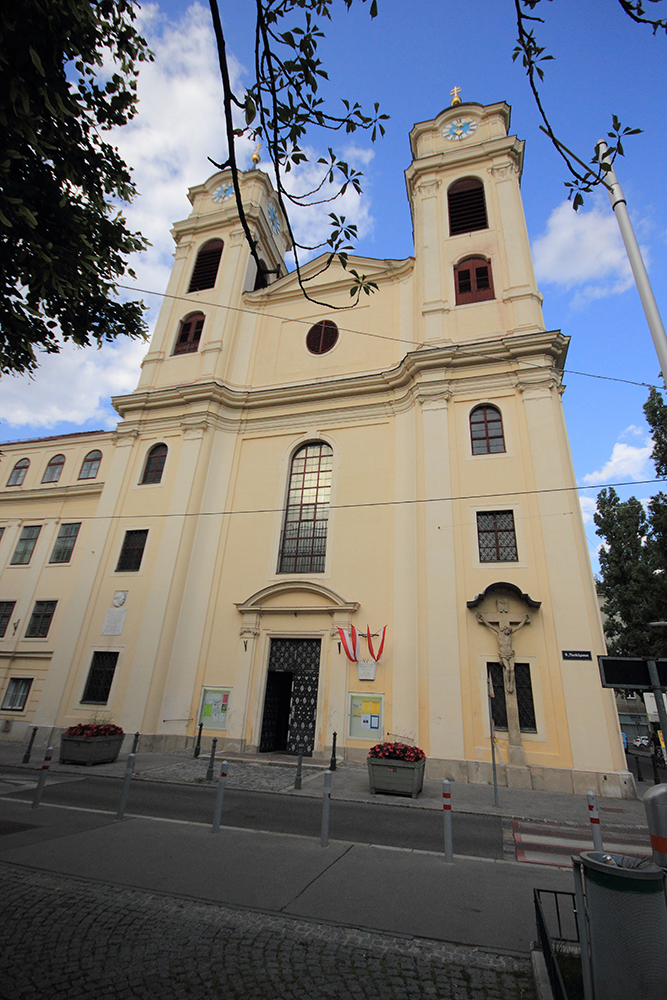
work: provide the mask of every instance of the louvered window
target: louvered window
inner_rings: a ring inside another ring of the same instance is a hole
[[[108,699],[118,659],[119,653],[111,651],[95,651],[82,697],[80,703],[97,704],[106,704]]]
[[[102,453],[98,450],[93,450],[86,455],[78,479],[92,479],[96,478],[102,458]]]
[[[180,325],[177,339],[173,353],[176,355],[197,352],[205,319],[204,313],[195,313],[182,320]]]
[[[188,293],[213,288],[215,284],[223,247],[223,240],[215,239],[206,243],[199,251],[188,288]]]
[[[309,331],[306,338],[306,344],[309,351],[314,354],[323,354],[331,350],[335,345],[338,339],[338,329],[336,324],[330,320],[322,320],[313,326]]]
[[[163,472],[168,452],[166,444],[160,443],[151,448],[147,456],[143,474],[141,480],[141,484],[156,484],[161,482]]]
[[[16,463],[8,480],[7,486],[18,486],[22,484],[30,464],[29,459],[25,458]]]
[[[326,541],[331,488],[333,452],[330,446],[322,442],[314,442],[304,446],[297,451],[292,461],[287,506],[282,534],[278,573],[290,573],[324,572],[325,567]]]
[[[520,731],[525,732],[537,732],[531,677],[529,664],[514,663],[515,683]],[[503,680],[503,666],[499,663],[487,663],[487,669],[491,678],[493,694],[491,701],[492,715],[495,729],[508,730],[505,692]]]
[[[505,447],[501,412],[496,407],[483,405],[475,408],[470,415],[470,427],[472,451],[472,455],[505,453]]]
[[[42,479],[42,483],[54,482],[58,481],[65,463],[65,456],[61,454],[52,457],[47,466]]]
[[[454,183],[448,190],[448,201],[450,232],[451,236],[475,231],[488,228],[484,189],[482,182],[474,178],[465,178]]]
[[[477,512],[477,522],[480,562],[495,562],[518,561],[513,511]]]
[[[454,268],[456,300],[457,305],[492,299],[495,297],[490,263],[484,258],[472,257],[461,262]]]

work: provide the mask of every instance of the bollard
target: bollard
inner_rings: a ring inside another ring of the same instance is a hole
[[[227,777],[228,765],[227,761],[222,762],[216,798],[212,831],[214,834],[219,831]]]
[[[29,763],[33,745],[39,727],[33,727],[29,742],[23,757],[22,761],[23,765]]]
[[[321,847],[328,847],[331,796],[332,778],[332,774],[330,770],[326,770],[324,779],[322,815],[321,838]]]
[[[46,751],[43,764],[35,791],[31,808],[36,809],[40,804],[41,799],[52,757],[53,747],[49,746]]]
[[[640,766],[640,760],[639,756],[635,755],[634,757],[636,764],[637,776],[637,780],[640,782],[644,781]]]
[[[653,754],[651,756],[652,771],[653,770],[654,785],[657,785],[661,783],[660,778],[658,774],[656,756],[657,755]]]
[[[203,727],[203,723],[198,724],[198,733],[193,755],[195,759],[199,758],[201,750],[201,740]]]
[[[216,750],[218,739],[213,737],[210,757],[206,777],[206,781],[212,781],[214,772]]]
[[[601,831],[600,822],[595,793],[591,791],[587,792],[587,798],[594,850],[601,853],[604,851]]]
[[[451,804],[451,786],[450,781],[445,779],[443,782],[443,804],[444,826],[444,841],[445,863],[453,863],[453,850],[452,827]]]
[[[644,803],[651,845],[653,853],[653,862],[660,867],[667,868],[667,784],[663,783],[648,790],[644,795]]]
[[[119,807],[114,821],[121,821],[124,817],[135,762],[135,754],[131,753],[128,758]]]
[[[303,752],[299,751],[298,758],[297,767],[294,784],[294,789],[299,791],[302,787],[302,774]]]
[[[329,768],[332,772],[336,770],[336,749],[337,733],[335,730],[333,733],[332,747],[332,751]]]
[[[134,733],[133,742],[131,753],[136,754],[141,733],[138,731]]]

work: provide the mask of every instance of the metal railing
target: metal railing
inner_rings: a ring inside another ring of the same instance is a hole
[[[538,942],[543,954],[554,1000],[569,1000],[568,995],[558,961],[558,955],[568,954],[574,957],[580,953],[577,925],[577,917],[574,893],[534,888],[534,901]]]

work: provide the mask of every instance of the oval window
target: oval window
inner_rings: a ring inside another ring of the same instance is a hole
[[[330,320],[323,320],[312,326],[306,337],[306,345],[309,351],[314,354],[324,354],[331,350],[335,345],[338,339],[338,329],[336,324]]]

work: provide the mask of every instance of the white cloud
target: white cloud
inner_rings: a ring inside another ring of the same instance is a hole
[[[615,216],[607,204],[600,198],[592,209],[574,212],[570,202],[564,201],[551,214],[547,222],[546,232],[533,242],[533,255],[538,281],[562,286],[566,290],[577,290],[572,304],[578,304],[594,299],[622,293],[632,286],[632,274]],[[646,249],[641,249],[647,261]]]
[[[597,471],[581,476],[581,482],[587,485],[596,485],[617,480],[626,480],[631,479],[637,481],[648,477],[650,470],[648,465],[653,449],[653,441],[648,435],[632,424],[620,437],[642,435],[644,442],[641,446],[633,445],[621,440],[617,441],[613,447],[611,456],[604,466]]]
[[[584,524],[593,524],[593,516],[596,510],[597,504],[595,498],[583,495],[580,495],[579,498]]]

